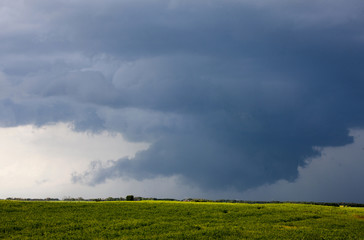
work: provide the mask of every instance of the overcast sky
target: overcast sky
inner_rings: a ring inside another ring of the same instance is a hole
[[[204,0],[198,1],[180,0],[72,0],[2,0],[0,5],[0,197],[98,197],[134,195],[175,198],[195,197],[212,198],[234,198],[254,200],[337,201],[364,202],[364,192],[357,187],[364,179],[364,23],[364,2],[360,0],[274,0]]]

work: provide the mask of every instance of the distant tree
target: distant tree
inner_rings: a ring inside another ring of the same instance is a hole
[[[134,201],[134,196],[132,195],[127,195],[126,198],[127,201]]]

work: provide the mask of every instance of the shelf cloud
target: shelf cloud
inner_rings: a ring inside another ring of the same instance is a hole
[[[5,128],[27,125],[41,126],[63,122],[72,123],[76,132],[116,132],[131,142],[147,142],[150,146],[131,157],[114,158],[107,162],[90,162],[90,168],[76,172],[70,177],[74,183],[82,183],[94,186],[110,179],[123,178],[142,181],[177,176],[184,184],[210,191],[228,189],[243,191],[281,180],[294,181],[298,175],[298,169],[306,165],[306,159],[320,156],[321,152],[316,147],[340,147],[354,142],[348,130],[364,126],[363,66],[364,62],[364,3],[358,0],[340,1],[253,1],[249,0],[233,1],[180,1],[176,0],[104,1],[4,1],[0,5],[0,126]]]

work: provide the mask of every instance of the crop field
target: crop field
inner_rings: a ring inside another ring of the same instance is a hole
[[[15,201],[0,201],[0,239],[364,239],[364,208],[323,206],[316,205],[283,203],[261,204],[226,203],[198,203],[165,201],[115,202],[37,202]]]

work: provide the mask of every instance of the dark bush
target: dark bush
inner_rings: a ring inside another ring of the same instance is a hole
[[[126,198],[127,201],[134,201],[134,196],[132,195],[127,195]]]

